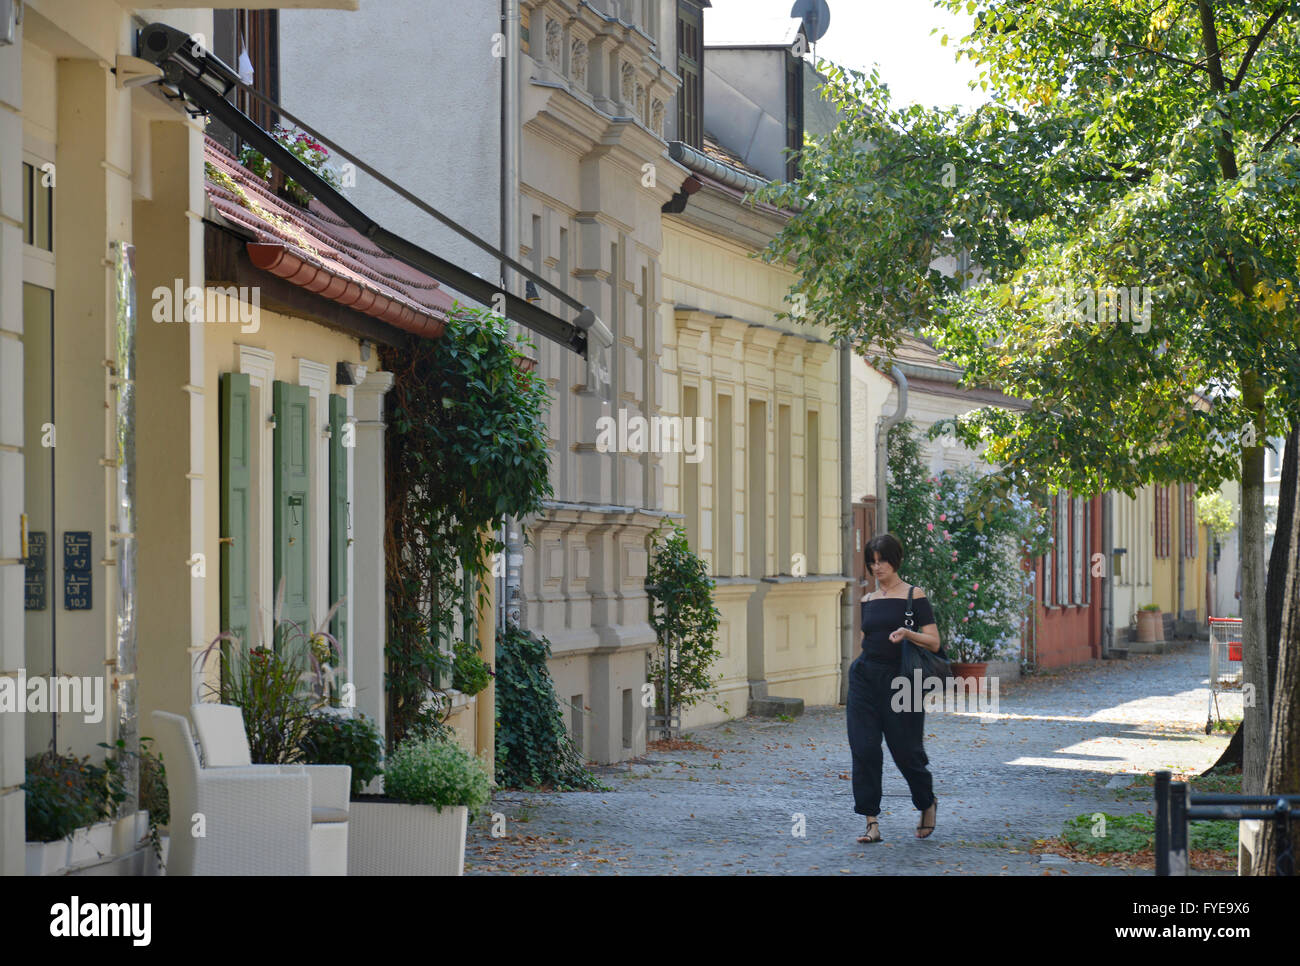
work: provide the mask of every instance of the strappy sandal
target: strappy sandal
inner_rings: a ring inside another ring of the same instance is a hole
[[[879,828],[878,820],[874,818],[867,819],[868,828],[866,834],[857,838],[857,843],[873,843],[880,842],[882,838]]]
[[[931,806],[922,812],[921,824],[918,824],[916,838],[928,838],[936,827],[937,819],[937,798],[935,798]],[[925,812],[931,809],[934,809],[932,824],[924,824]]]

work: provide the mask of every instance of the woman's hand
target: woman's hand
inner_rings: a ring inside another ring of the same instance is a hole
[[[937,653],[940,649],[940,643],[937,624],[925,625],[919,632],[905,627],[901,627],[890,633],[889,638],[891,642],[897,643],[907,640],[932,652]]]

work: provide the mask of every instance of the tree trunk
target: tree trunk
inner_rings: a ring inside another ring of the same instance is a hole
[[[1300,515],[1294,512],[1300,484],[1296,471],[1296,427],[1294,423],[1287,441],[1286,461],[1291,470],[1288,486],[1285,466],[1282,490],[1279,494],[1279,527],[1275,535],[1273,561],[1278,561],[1277,549],[1279,544],[1284,548],[1283,566],[1287,573],[1283,594],[1278,666],[1268,758],[1264,780],[1265,794],[1300,794],[1300,566],[1295,566],[1295,553],[1300,547]],[[1300,823],[1293,819],[1290,823],[1290,855],[1279,870],[1278,865],[1279,829],[1277,823],[1264,822],[1257,857],[1251,872],[1257,875],[1294,874],[1296,850],[1295,835],[1300,832]],[[1285,501],[1290,503],[1286,531],[1281,528],[1282,505]]]
[[[1244,726],[1243,793],[1257,795],[1262,793],[1268,750],[1270,700],[1268,688],[1265,613],[1264,506],[1263,472],[1264,404],[1263,393],[1255,373],[1245,372],[1242,378],[1242,395],[1246,410],[1254,418],[1246,429],[1250,436],[1242,451],[1242,613]]]
[[[1300,414],[1292,416],[1290,429],[1286,441],[1278,498],[1275,536],[1270,557],[1265,598],[1270,694],[1275,694],[1283,613],[1289,564],[1296,559],[1297,549],[1295,542],[1287,538],[1292,531],[1292,520],[1296,509],[1297,483],[1300,476]]]
[[[1300,548],[1288,540],[1297,503],[1297,484],[1300,480],[1300,415],[1293,416],[1286,441],[1278,501],[1275,537],[1268,565],[1265,598],[1269,693],[1276,695],[1283,610],[1288,574],[1288,565],[1300,555]],[[1230,765],[1240,767],[1243,763],[1242,726],[1239,726],[1229,744],[1211,769]]]

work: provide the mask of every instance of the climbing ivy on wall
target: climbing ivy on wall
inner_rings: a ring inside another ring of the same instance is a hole
[[[522,517],[538,512],[552,493],[544,415],[550,400],[544,380],[516,365],[523,355],[503,319],[484,311],[455,306],[441,339],[412,338],[382,352],[383,365],[395,375],[387,400],[386,489],[387,497],[385,547],[388,606],[387,681],[389,743],[393,748],[408,734],[441,733],[443,717],[427,704],[450,681],[453,638],[474,645],[474,618],[492,620],[484,609],[493,556],[505,550],[495,535],[507,516]]]

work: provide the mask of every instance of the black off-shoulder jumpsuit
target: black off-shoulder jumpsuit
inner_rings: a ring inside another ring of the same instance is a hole
[[[882,734],[895,763],[908,783],[914,807],[922,811],[934,803],[933,783],[923,745],[924,710],[895,711],[891,706],[891,683],[899,674],[902,642],[890,642],[889,634],[904,625],[905,598],[879,598],[862,602],[863,653],[850,664],[847,703],[847,727],[852,759],[852,784],[856,814],[874,817],[879,815],[883,759],[881,744]],[[913,626],[918,629],[935,622],[931,606],[927,598],[913,599]]]

